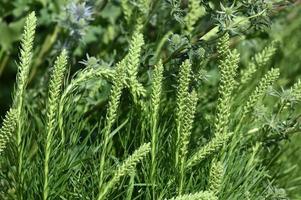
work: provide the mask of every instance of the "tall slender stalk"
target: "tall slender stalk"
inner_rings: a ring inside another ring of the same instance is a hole
[[[179,178],[179,184],[178,188],[179,194],[182,194],[184,187],[185,181],[186,167],[188,148],[188,146],[193,125],[195,112],[196,112],[197,100],[198,100],[197,93],[194,89],[189,95],[187,100],[186,107],[185,117],[183,120],[183,127],[181,131],[180,142],[180,149]]]
[[[48,101],[47,116],[46,138],[45,142],[44,175],[43,196],[43,200],[48,200],[50,186],[49,185],[49,166],[51,154],[53,150],[52,148],[53,146],[53,140],[56,126],[58,121],[57,120],[58,104],[60,98],[62,85],[66,69],[67,61],[67,54],[66,50],[63,50],[61,54],[57,59],[54,66],[54,70],[50,80]]]
[[[36,26],[36,21],[37,21],[34,11],[26,18],[24,31],[22,36],[22,40],[20,54],[20,60],[18,64],[17,84],[14,102],[14,109],[16,110],[17,126],[17,132],[16,139],[18,156],[17,177],[17,181],[18,189],[17,193],[18,199],[23,199],[22,189],[23,187],[23,180],[24,176],[23,171],[23,156],[24,148],[22,130],[23,132],[24,118],[24,96],[29,77],[30,66],[32,62],[31,60],[33,48],[33,44]]]
[[[188,90],[189,88],[191,74],[191,64],[187,59],[180,67],[178,92],[177,95],[177,115],[176,122],[177,128],[175,156],[175,168],[177,169],[178,179],[178,194],[182,194],[183,187],[184,181],[184,168],[186,157],[187,144],[189,140],[192,122],[192,118],[187,116],[193,116],[194,112],[192,107],[191,101],[190,94]],[[194,91],[192,96],[196,97],[196,93]],[[192,111],[193,113],[189,113]]]
[[[159,61],[158,65],[155,66],[153,77],[153,82],[151,100],[151,132],[152,136],[151,145],[151,173],[150,178],[152,186],[152,199],[156,199],[155,191],[156,183],[156,177],[157,165],[158,139],[159,135],[158,130],[158,117],[159,111],[160,101],[162,90],[163,69],[162,61]]]
[[[103,185],[104,179],[105,159],[108,151],[109,135],[111,131],[113,125],[116,119],[117,115],[117,110],[119,105],[121,93],[124,86],[125,64],[126,59],[124,59],[119,63],[117,64],[116,69],[115,76],[113,80],[113,84],[110,97],[108,110],[107,113],[105,125],[105,129],[103,135],[102,151],[101,154],[99,166],[99,189],[100,191]]]
[[[187,60],[185,61],[184,61],[180,67],[179,82],[177,97],[177,114],[176,118],[177,132],[176,139],[175,160],[175,167],[178,168],[179,166],[180,144],[181,139],[180,141],[181,134],[183,127],[183,123],[185,116],[185,112],[186,108],[187,98],[189,94],[188,89],[190,81],[191,74],[191,63]]]

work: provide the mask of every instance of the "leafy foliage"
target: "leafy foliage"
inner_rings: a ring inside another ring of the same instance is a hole
[[[300,158],[296,152],[300,152],[300,115],[301,91],[299,54],[300,50],[299,28],[301,7],[299,1],[272,1],[160,0],[72,1],[22,0],[4,1],[0,5],[0,25],[7,40],[0,39],[0,78],[6,81],[5,77],[17,77],[14,91],[10,85],[4,90],[13,95],[1,94],[1,109],[4,116],[0,132],[0,199],[99,199],[156,199],[184,200],[201,199],[205,200],[252,199],[297,199],[301,197]],[[13,43],[22,37],[19,51]],[[22,35],[19,27],[25,24]],[[35,10],[24,19],[29,10]],[[50,71],[46,66],[54,66]],[[17,65],[11,60],[18,60]]]

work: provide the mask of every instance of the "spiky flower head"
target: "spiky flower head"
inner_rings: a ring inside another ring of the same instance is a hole
[[[33,45],[35,34],[36,29],[37,19],[34,12],[31,12],[26,19],[25,24],[24,31],[22,36],[22,40],[20,54],[20,60],[18,64],[17,85],[17,87],[15,103],[20,105],[23,102],[20,102],[23,97],[24,91],[27,85],[31,62],[33,49]],[[21,114],[20,112],[19,115]]]
[[[254,55],[255,56],[251,58],[251,62],[248,65],[246,69],[241,71],[241,76],[240,83],[245,84],[249,81],[257,70],[262,68],[267,67],[267,66],[276,52],[277,48],[276,47],[276,43],[274,40],[272,43],[267,46],[260,52]]]
[[[219,199],[212,193],[207,191],[203,191],[199,192],[190,194],[181,195],[170,199],[168,200],[215,200]]]
[[[292,94],[296,101],[301,101],[301,80],[298,81],[298,82],[294,84],[291,90],[292,90]]]
[[[70,2],[64,9],[61,16],[58,22],[62,25],[61,26],[68,29],[71,36],[76,38],[80,37],[80,38],[84,36],[87,30],[89,24],[93,19],[92,15],[93,15],[92,7],[91,6],[87,6],[86,2],[80,3]]]
[[[188,159],[186,167],[188,169],[198,164],[205,159],[219,151],[227,142],[231,137],[234,134],[230,133],[225,134],[219,135],[218,135],[215,137],[208,143],[193,154],[190,159]]]
[[[258,85],[250,96],[249,99],[243,109],[243,117],[250,112],[253,111],[255,105],[266,92],[269,87],[277,80],[280,74],[279,69],[277,68],[273,68],[262,78]]]
[[[235,51],[230,52],[229,50],[228,54],[225,59],[219,66],[221,73],[221,78],[219,86],[219,92],[220,96],[218,100],[217,112],[217,116],[215,124],[215,134],[217,135],[222,134],[226,134],[228,131],[228,126],[230,115],[231,104],[231,100],[232,94],[236,84],[236,82],[235,78],[239,60],[239,54]]]
[[[230,43],[229,40],[230,40],[229,35],[227,32],[219,39],[217,46],[218,55],[220,59],[223,59],[228,55]]]
[[[136,150],[135,150],[133,154],[128,157],[115,171],[112,179],[102,188],[100,188],[100,191],[98,195],[98,200],[103,200],[111,189],[117,184],[121,177],[128,175],[129,175],[134,172],[136,166],[149,152],[151,148],[150,147],[150,143],[146,143],[141,146]]]
[[[80,63],[86,66],[86,67],[97,68],[100,66],[100,60],[97,58],[93,56],[89,56],[87,53],[86,58],[86,59],[79,62]]]
[[[4,149],[5,149],[7,144],[12,138],[12,136],[14,132],[16,129],[17,121],[16,114],[16,110],[12,109],[10,109],[6,114],[2,124],[2,126],[0,130],[0,156]]]
[[[220,10],[217,11],[218,15],[218,19],[219,18],[229,21],[232,21],[235,16],[236,18],[237,8],[235,7],[235,3],[233,3],[229,6],[227,6],[220,2]]]
[[[242,3],[243,8],[244,12],[248,17],[253,16],[257,16],[255,17],[250,18],[250,21],[253,26],[256,29],[254,30],[259,30],[263,29],[267,27],[271,24],[271,20],[269,14],[269,12],[273,10],[273,4],[277,1],[263,0],[243,0]]]
[[[182,163],[186,158],[186,156],[188,152],[188,146],[192,129],[194,120],[194,118],[197,108],[196,109],[198,99],[197,94],[197,93],[194,89],[189,95],[187,99],[187,105],[185,114],[185,118],[183,120],[183,127],[181,131],[180,144],[180,151],[181,151],[180,155],[182,158]]]
[[[216,20],[219,25],[219,28],[223,30],[232,31],[231,26],[234,22],[234,21],[238,14],[238,8],[235,4],[235,2],[234,2],[230,5],[226,5],[222,3],[220,3],[220,8],[216,13]]]
[[[222,180],[223,176],[223,168],[222,163],[214,159],[210,170],[209,185],[209,191],[213,192],[214,194],[218,194],[218,193],[220,190]]]
[[[260,52],[256,54],[252,60],[259,68],[267,66],[267,65],[275,54],[277,50],[276,46],[277,42],[275,41],[272,42],[267,46]]]

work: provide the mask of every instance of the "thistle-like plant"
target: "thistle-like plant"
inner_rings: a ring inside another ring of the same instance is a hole
[[[58,20],[62,27],[67,28],[71,36],[75,38],[82,37],[84,36],[87,30],[89,23],[93,18],[92,17],[93,12],[91,6],[86,6],[86,2],[80,3],[71,2],[67,4],[68,5],[64,8],[64,12],[62,12],[62,17]]]

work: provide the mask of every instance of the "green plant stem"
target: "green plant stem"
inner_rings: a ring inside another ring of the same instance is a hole
[[[150,176],[152,187],[152,198],[155,199],[156,197],[155,193],[156,181],[155,174],[156,176],[157,166],[157,146],[158,140],[157,123],[157,115],[153,116],[152,117],[152,129],[151,134],[152,132],[151,152],[151,176]]]
[[[126,200],[132,200],[132,197],[134,188],[135,178],[135,172],[133,172],[130,174],[130,178],[129,185],[127,191],[127,193]]]
[[[99,189],[101,189],[103,185],[104,179],[104,171],[105,159],[108,151],[109,135],[111,131],[112,123],[108,123],[106,126],[106,130],[104,134],[104,138],[102,150],[100,161],[99,174],[100,172],[99,181]],[[98,199],[102,199],[100,196]]]
[[[159,60],[159,56],[164,45],[168,39],[169,37],[172,33],[172,31],[170,31],[166,33],[160,41],[157,47],[154,55],[155,61],[156,65]]]
[[[179,179],[178,193],[180,196],[183,192],[183,186],[185,179],[184,181],[185,177],[185,165],[184,167],[185,162],[181,162],[180,166],[179,175],[180,178]]]

